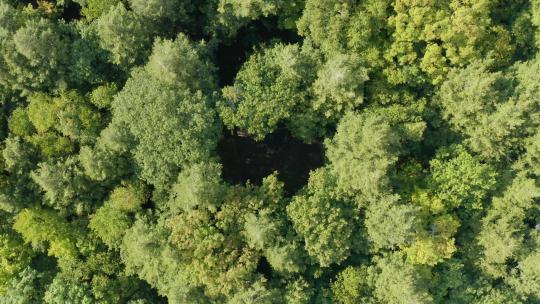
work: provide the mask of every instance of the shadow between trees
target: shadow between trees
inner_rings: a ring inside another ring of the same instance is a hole
[[[287,195],[292,195],[306,184],[311,170],[321,167],[324,163],[324,152],[322,143],[307,144],[293,137],[285,128],[270,134],[264,141],[256,141],[250,138],[230,134],[226,132],[218,144],[218,150],[223,168],[223,178],[228,182],[234,184],[243,184],[249,181],[256,185],[260,185],[263,179],[277,170],[279,179],[285,184],[285,191]]]

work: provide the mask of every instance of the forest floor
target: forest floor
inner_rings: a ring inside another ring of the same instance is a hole
[[[227,181],[234,184],[243,184],[248,181],[256,185],[261,183],[263,178],[278,170],[278,178],[285,183],[285,191],[288,196],[293,194],[307,183],[310,171],[322,166],[324,162],[323,143],[306,144],[292,137],[287,130],[279,130],[267,136],[266,140],[258,142],[248,137],[243,137],[226,133],[217,146],[223,165],[223,178]]]

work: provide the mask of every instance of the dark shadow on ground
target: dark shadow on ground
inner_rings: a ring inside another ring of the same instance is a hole
[[[69,1],[64,8],[62,14],[62,18],[67,22],[68,22],[81,19],[81,6],[77,3],[70,1]]]
[[[266,140],[258,142],[250,138],[225,134],[217,146],[223,166],[223,178],[228,182],[234,184],[243,184],[248,181],[259,186],[263,178],[278,170],[279,180],[285,183],[285,190],[287,195],[292,195],[307,183],[310,171],[322,166],[324,162],[323,145],[319,143],[311,144],[306,144],[297,139],[293,138],[287,130],[281,130],[267,136]]]
[[[56,13],[54,14],[55,18],[56,16],[63,19],[68,22],[81,19],[81,6],[77,3],[73,1],[65,1],[63,5],[59,5],[54,3],[54,2],[58,3],[60,1],[48,1],[53,3],[51,4],[56,5]],[[17,5],[25,6],[29,4],[35,9],[39,7],[38,0],[17,0],[19,1],[12,1]],[[55,14],[58,13],[58,15]]]
[[[241,28],[235,38],[230,43],[223,43],[218,47],[215,55],[216,63],[218,67],[219,81],[221,87],[232,84],[235,77],[241,66],[253,52],[254,48],[262,44],[277,40],[286,43],[293,43],[301,41],[301,38],[295,31],[279,29],[277,17],[273,16],[253,21]]]

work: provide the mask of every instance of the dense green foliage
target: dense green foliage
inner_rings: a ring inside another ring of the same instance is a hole
[[[48,0],[32,1],[0,0],[0,303],[94,304],[208,303],[329,304],[481,303],[486,304],[540,303],[540,0]],[[297,163],[305,164],[309,172],[295,172]]]

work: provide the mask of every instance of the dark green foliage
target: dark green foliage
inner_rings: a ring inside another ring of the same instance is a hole
[[[95,302],[91,295],[90,289],[87,283],[82,285],[79,282],[62,277],[56,277],[48,287],[43,299],[45,303],[49,304],[72,303],[90,304]]]
[[[359,204],[374,201],[386,191],[388,186],[388,174],[391,167],[396,161],[399,144],[399,138],[388,122],[380,115],[368,113],[361,115],[350,113],[343,118],[338,126],[336,134],[334,138],[325,142],[327,150],[326,155],[330,163],[330,169],[336,178],[336,183],[339,194],[348,197],[356,198]]]
[[[16,275],[18,276],[10,280],[7,291],[0,296],[0,300],[4,303],[11,304],[28,303],[35,304],[42,302],[44,291],[40,280],[42,276],[39,272],[29,267],[27,267]]]
[[[116,5],[111,7],[107,13],[101,15],[97,21],[97,33],[99,37],[99,42],[101,47],[109,52],[109,57],[111,62],[124,68],[128,68],[134,65],[142,63],[148,55],[151,45],[151,37],[150,35],[152,30],[149,26],[142,18],[127,10],[121,2]]]
[[[58,118],[58,125],[54,127],[65,136],[82,144],[92,143],[98,135],[101,128],[102,118],[99,112],[93,107],[80,95],[73,91],[72,91],[61,94],[60,97],[54,100],[55,111]]]
[[[108,12],[110,8],[122,1],[118,0],[79,0],[84,5],[81,10],[81,14],[89,21],[97,19],[102,15]]]
[[[60,36],[58,27],[46,19],[40,19],[38,20],[28,20],[25,25],[17,29],[12,35],[12,40],[5,41],[5,49],[4,58],[6,73],[10,73],[9,81],[9,85],[15,89],[24,90],[32,89],[49,88],[61,86],[64,81],[64,72],[61,66],[66,64],[68,59],[67,46]]]
[[[468,153],[461,146],[455,147],[450,147],[438,152],[434,159],[430,162],[431,172],[430,189],[436,193],[437,198],[441,199],[448,209],[452,209],[463,205],[467,208],[482,208],[483,202],[487,195],[495,186],[497,174],[490,166],[483,164]]]
[[[125,232],[131,225],[133,221],[132,215],[140,209],[143,204],[148,200],[147,188],[140,182],[128,181],[113,190],[108,200],[90,218],[89,228],[95,232],[101,239],[104,243],[113,248],[118,248]]]
[[[319,170],[312,173],[305,193],[294,197],[287,209],[288,214],[298,234],[303,237],[305,244],[305,248],[309,255],[323,267],[327,267],[333,264],[339,264],[350,255],[352,250],[357,250],[360,243],[361,239],[356,230],[354,223],[359,221],[359,215],[349,206],[336,200],[332,183],[332,179],[325,170]]]
[[[96,88],[91,92],[90,97],[90,102],[96,106],[97,108],[102,109],[108,108],[111,106],[114,96],[117,92],[117,86],[113,83],[107,83],[109,84],[102,85]]]
[[[61,212],[72,212],[81,213],[86,212],[91,208],[92,200],[100,195],[101,189],[87,180],[80,165],[75,157],[71,157],[63,161],[59,161],[40,163],[38,169],[32,172],[32,180],[43,190],[45,204],[54,208]]]
[[[332,290],[334,298],[337,303],[347,304],[360,303],[369,303],[373,302],[372,297],[372,284],[370,276],[370,270],[364,266],[359,267],[348,267],[339,273],[332,285]]]
[[[62,218],[52,210],[44,209],[23,209],[17,216],[13,225],[13,228],[22,235],[25,242],[29,243],[37,250],[42,251],[46,250],[49,255],[62,259],[71,260],[76,258],[77,250],[75,244],[77,233],[66,220]]]
[[[518,64],[505,75],[501,72],[490,72],[487,64],[482,62],[475,62],[465,69],[450,73],[449,78],[442,86],[439,95],[445,117],[454,129],[465,137],[465,141],[472,150],[485,158],[498,160],[505,157],[515,158],[515,154],[521,152],[523,142],[522,138],[532,135],[539,122],[533,113],[537,113],[538,105],[534,101],[538,93],[538,84],[534,81],[539,67],[538,62],[535,60],[526,64]]]
[[[367,70],[361,66],[361,62],[358,56],[339,54],[335,54],[318,72],[317,79],[314,84],[314,92],[317,96],[317,100],[314,106],[316,110],[322,112],[324,116],[332,120],[339,120],[343,114],[348,111],[353,110],[364,102],[364,83],[369,79]]]
[[[414,237],[416,226],[418,209],[414,206],[400,204],[396,195],[382,197],[370,203],[366,211],[366,217],[365,224],[370,241],[375,250],[396,248],[398,246],[403,246],[410,243]]]
[[[429,280],[428,273],[422,268],[418,268],[406,262],[401,254],[394,253],[375,260],[374,273],[373,293],[378,302],[391,303],[430,303],[433,301],[432,297],[428,292]]]
[[[137,142],[137,146],[132,151],[134,158],[141,171],[141,176],[149,182],[159,187],[169,186],[178,173],[180,168],[210,159],[220,127],[216,123],[214,112],[209,107],[209,98],[199,91],[191,92],[185,89],[179,89],[168,86],[152,76],[144,70],[135,70],[123,89],[116,97],[113,106],[114,119],[125,124]]]
[[[20,236],[13,233],[11,229],[7,228],[3,228],[2,234],[0,234],[0,263],[1,267],[0,276],[0,289],[2,293],[5,293],[9,287],[10,281],[16,278],[17,274],[21,272],[30,265],[34,253],[29,246],[25,244]]]
[[[0,0],[0,303],[207,304],[379,304],[497,304],[540,303],[540,0],[527,0],[55,0],[24,1]]]
[[[231,129],[238,128],[261,141],[268,134],[276,130],[279,124],[285,124],[296,137],[309,142],[322,131],[318,125],[320,119],[309,103],[309,93],[308,88],[314,80],[315,75],[309,74],[316,66],[317,61],[308,49],[304,50],[297,45],[285,45],[279,44],[260,53],[252,55],[237,74],[234,85],[223,89],[223,100],[220,105],[220,113],[225,125]],[[299,116],[292,116],[295,112]]]
[[[182,0],[129,0],[130,8],[139,16],[153,20],[167,21],[170,24],[181,20],[183,23],[187,23],[190,13],[192,13],[194,4],[190,3],[190,1]]]
[[[113,123],[118,123],[127,128],[137,142],[136,147],[130,148],[143,178],[157,187],[169,187],[180,169],[199,162],[208,160],[212,157],[218,134],[220,129],[213,110],[211,109],[212,101],[211,96],[205,94],[211,89],[213,82],[209,80],[211,68],[205,62],[194,46],[183,36],[179,36],[174,42],[166,41],[157,42],[149,62],[144,69],[134,69],[130,78],[122,90],[117,94],[113,103]],[[163,75],[174,75],[173,79],[163,77]],[[193,66],[186,66],[185,62],[190,62]],[[175,52],[170,54],[166,50]]]
[[[493,198],[492,205],[482,223],[482,228],[478,236],[478,242],[483,248],[482,257],[482,269],[489,275],[498,278],[503,278],[507,277],[507,270],[514,274],[516,273],[512,270],[512,266],[508,264],[511,259],[521,261],[525,256],[535,251],[527,246],[527,239],[532,239],[532,244],[533,248],[537,245],[538,231],[533,227],[529,227],[525,222],[531,215],[536,213],[530,211],[539,209],[535,202],[540,196],[540,190],[532,179],[526,179],[522,177],[517,177],[505,191],[502,197],[497,197]],[[537,218],[533,216],[533,224]]]
[[[430,272],[427,269],[417,268],[407,263],[402,255],[398,253],[395,253],[376,258],[374,265],[368,267],[363,265],[359,267],[351,267],[347,268],[337,275],[337,279],[332,286],[334,298],[338,303],[417,303],[433,303],[433,299],[428,292]]]
[[[168,40],[157,40],[154,44],[153,50],[146,66],[147,72],[165,85],[193,91],[200,90],[204,92],[210,92],[215,89],[214,66],[205,59],[205,44],[199,44],[197,45],[190,41],[188,37],[180,33],[174,41]]]
[[[18,108],[13,111],[11,115],[8,123],[10,132],[14,135],[22,137],[31,135],[34,131],[34,127],[30,121],[26,112],[25,108]]]
[[[86,146],[80,148],[79,157],[80,163],[84,170],[84,174],[94,181],[111,183],[115,181],[119,178],[131,172],[130,163],[127,158],[108,149],[100,146],[93,148]]]
[[[179,174],[177,182],[173,187],[171,193],[171,200],[168,207],[174,212],[182,210],[188,211],[197,208],[206,208],[214,210],[218,207],[225,191],[223,183],[221,179],[221,169],[218,164],[210,163],[200,163],[187,168]]]

